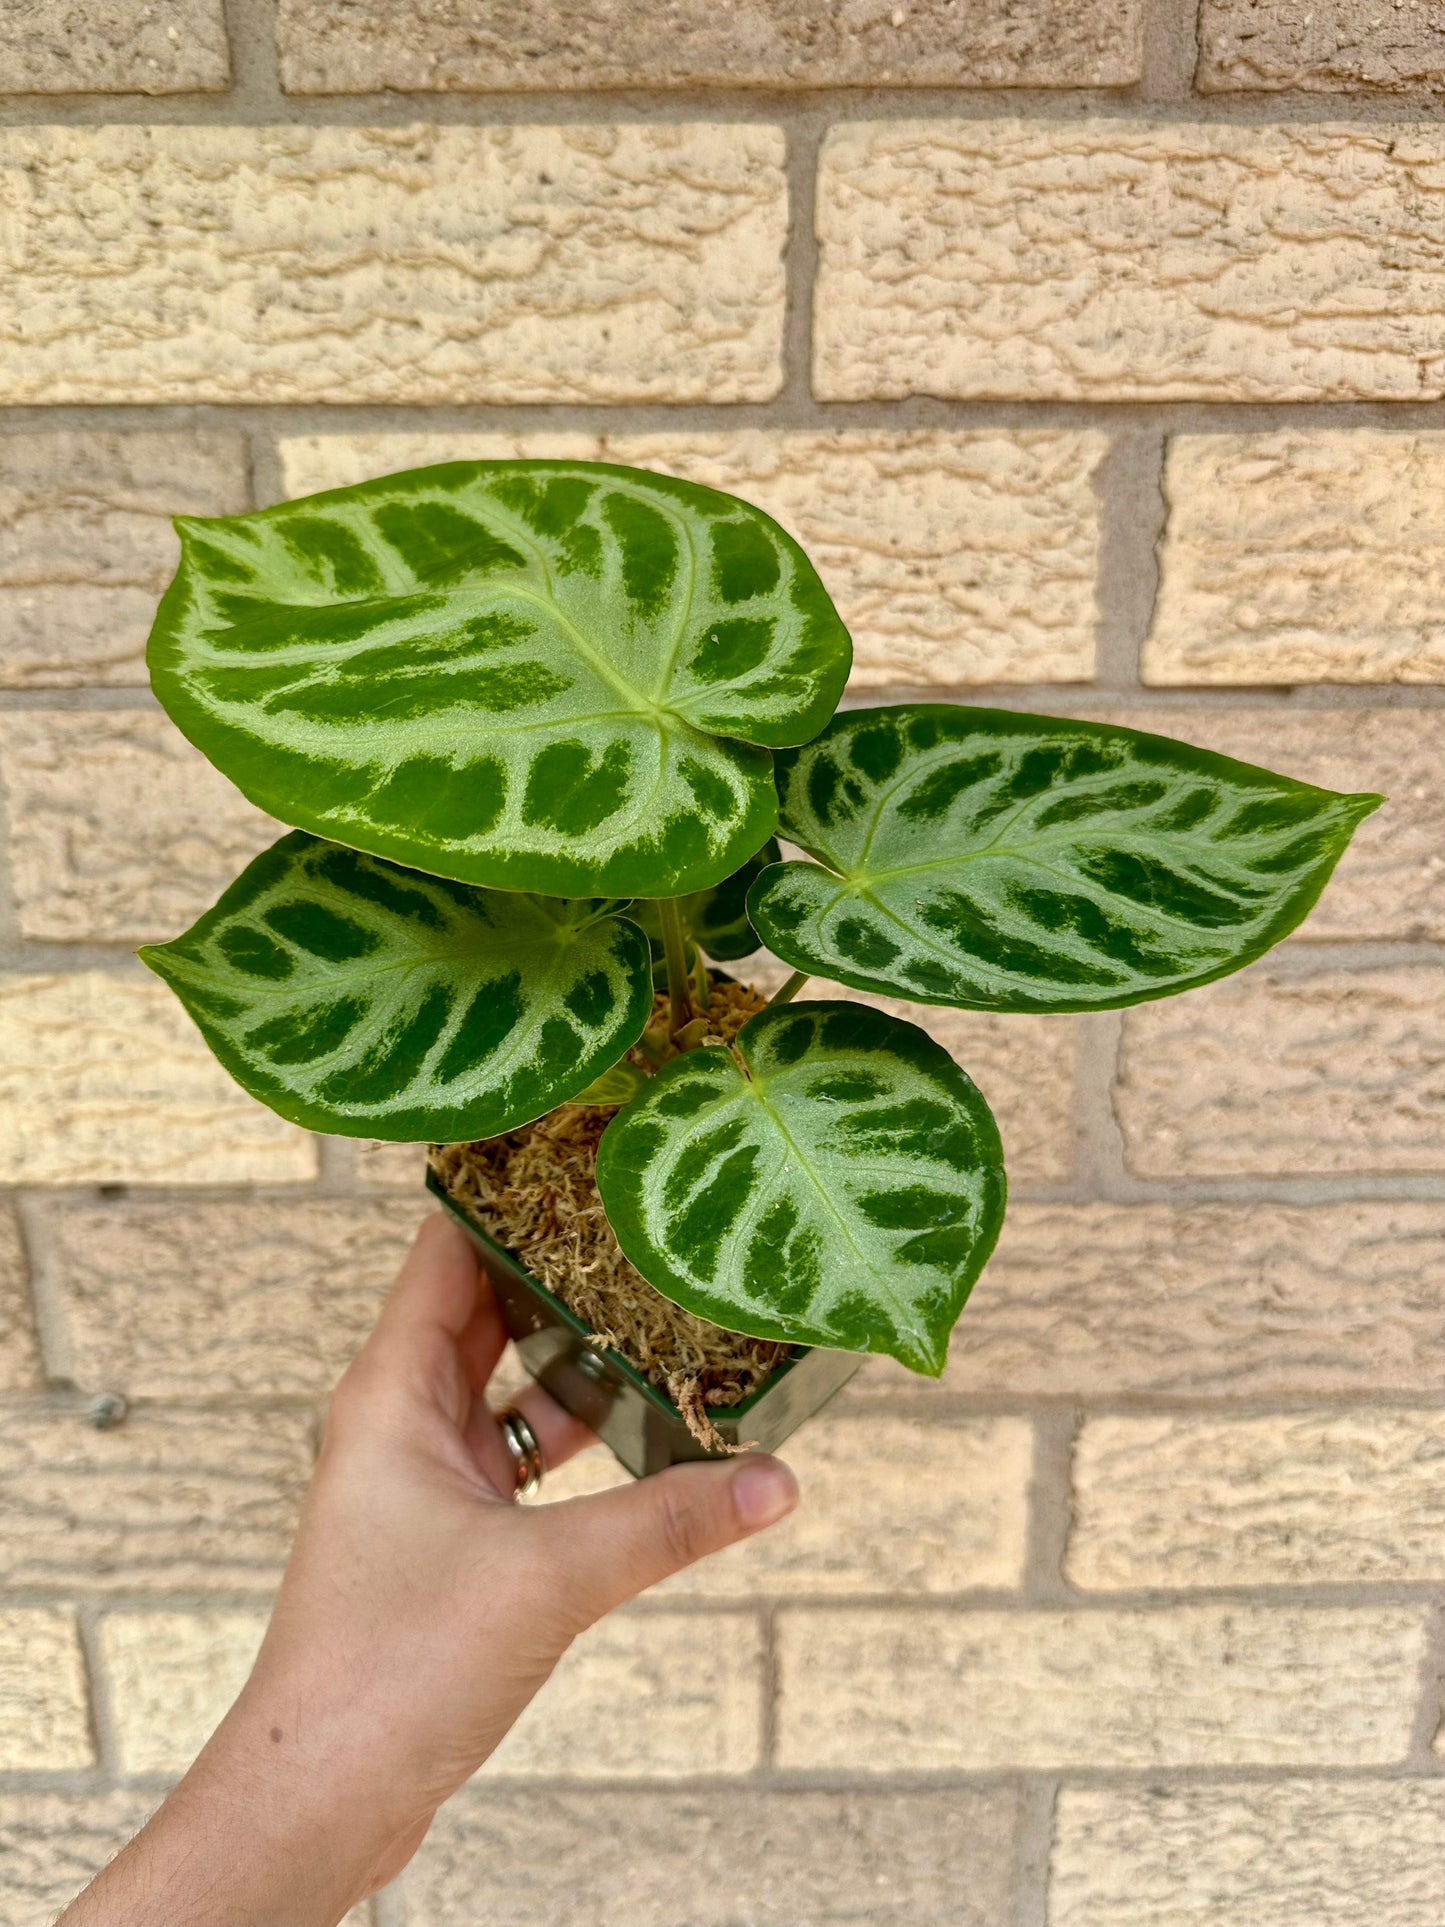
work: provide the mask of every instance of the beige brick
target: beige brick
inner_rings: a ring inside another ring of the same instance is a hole
[[[536,1790],[463,1794],[445,1806],[404,1882],[406,1927],[473,1927],[477,1921],[506,1921],[510,1927],[614,1927],[619,1920],[645,1927],[849,1927],[995,1927],[1011,1917],[1015,1821],[1014,1799],[1007,1789],[813,1792],[714,1788],[703,1793]]]
[[[817,1417],[786,1441],[780,1452],[796,1473],[803,1493],[798,1510],[783,1524],[681,1573],[660,1590],[706,1596],[879,1593],[947,1594],[975,1588],[1012,1588],[1022,1584],[1027,1545],[1029,1485],[1033,1464],[1032,1427],[1013,1418],[914,1418],[854,1413]]]
[[[1436,398],[1445,392],[1445,353],[1435,317],[1445,297],[1445,136],[1432,127],[1148,123],[1088,119],[863,122],[834,127],[824,143],[818,194],[819,271],[815,313],[815,392],[826,400],[931,396],[1146,401],[1195,398],[1243,401]]]
[[[231,1705],[248,1676],[266,1626],[264,1612],[227,1611],[210,1614],[170,1611],[105,1615],[99,1626],[99,1646],[109,1680],[111,1705],[124,1773],[180,1775],[190,1764]]]
[[[1291,429],[1265,434],[1183,435],[1170,439],[1163,478],[1169,514],[1160,554],[1160,589],[1142,663],[1143,679],[1154,684],[1429,683],[1445,681],[1445,432]]]
[[[1012,1185],[1065,1183],[1073,1172],[1073,1098],[1079,1035],[1073,1018],[1006,1015],[956,1010],[865,994],[820,978],[811,980],[804,997],[864,1002],[923,1028],[963,1066],[991,1105],[1000,1126]],[[733,966],[736,975],[770,994],[789,975],[788,968],[762,955]]]
[[[61,941],[156,941],[178,934],[213,902],[251,858],[281,834],[281,826],[250,804],[188,744],[167,718],[148,711],[25,711],[0,716],[0,771],[7,799],[13,892],[22,936]]]
[[[701,0],[683,0],[662,15],[620,0],[583,5],[581,0],[507,0],[481,8],[471,0],[429,0],[403,13],[387,0],[281,0],[278,23],[283,85],[291,92],[322,94],[370,91],[722,86],[801,88],[848,85],[1119,86],[1140,79],[1143,6],[1136,0],[1110,7],[1097,0],[954,0],[918,0],[909,8],[834,9],[746,0],[720,11]]]
[[[309,436],[282,441],[287,489],[294,496],[440,460],[534,457],[607,461],[658,470],[741,495],[773,516],[801,542],[818,568],[855,640],[852,687],[1086,680],[1093,677],[1099,528],[1092,478],[1108,442],[1093,431],[791,431],[755,430],[634,435],[560,433]]]
[[[157,600],[173,571],[179,553],[171,516],[236,514],[249,506],[246,441],[237,433],[192,428],[182,432],[47,431],[10,433],[0,438],[0,687],[144,684],[144,648]]]
[[[51,1368],[89,1393],[112,1388],[140,1398],[201,1398],[234,1394],[324,1396],[363,1342],[427,1204],[419,1197],[402,1204],[370,1200],[257,1202],[55,1204],[37,1215],[37,1284],[53,1308],[57,1352]]]
[[[1439,1781],[1287,1780],[1270,1783],[1133,1788],[1063,1788],[1056,1807],[1048,1927],[1247,1927],[1340,1927],[1367,1920],[1374,1927],[1437,1927],[1440,1914],[1439,1868],[1445,1851],[1445,1801]]]
[[[90,1425],[79,1402],[63,1408],[33,1403],[0,1408],[0,1586],[75,1589],[272,1590],[278,1582],[311,1466],[311,1422],[305,1413],[282,1410],[167,1411],[144,1407],[132,1410],[123,1424],[103,1432]]]
[[[159,1796],[115,1790],[70,1794],[58,1792],[0,1792],[0,1927],[38,1927],[72,1899],[142,1826]]]
[[[1387,802],[1360,826],[1321,899],[1301,929],[1312,939],[1438,939],[1445,936],[1445,793],[1437,778],[1445,756],[1445,709],[1285,709],[1275,706],[1250,710],[1168,707],[1089,711],[1101,719],[1180,738],[1326,788],[1387,794]]]
[[[1032,1467],[1032,1427],[1015,1418],[912,1417],[854,1412],[815,1417],[779,1448],[803,1488],[799,1509],[784,1523],[680,1573],[657,1589],[661,1594],[719,1598],[802,1594],[953,1593],[975,1588],[1012,1588],[1021,1584],[1026,1550],[1028,1493]],[[547,1477],[542,1498],[557,1500],[625,1483],[628,1479],[604,1448],[594,1448]]]
[[[9,0],[0,15],[0,81],[5,91],[59,94],[78,92],[164,94],[225,89],[231,76],[222,0],[66,0],[59,7],[44,0]]]
[[[1312,962],[1304,972],[1288,957],[1126,1015],[1115,1104],[1130,1170],[1149,1178],[1439,1172],[1445,1114],[1445,968],[1423,963],[1353,969]]]
[[[83,1768],[95,1763],[88,1713],[86,1677],[75,1617],[70,1610],[25,1607],[0,1609],[0,1772],[50,1771]]]
[[[358,1170],[361,1183],[366,1189],[401,1191],[416,1197],[420,1195],[425,1184],[428,1147],[424,1144],[405,1144],[361,1139],[358,1143]]]
[[[1428,1620],[1424,1608],[1329,1609],[1210,1605],[1155,1611],[976,1613],[871,1609],[824,1611],[785,1609],[780,1616],[779,1764],[785,1768],[877,1773],[895,1771],[1389,1764],[1403,1760],[1411,1739]]]
[[[300,1181],[316,1175],[314,1141],[245,1095],[217,1064],[168,988],[130,973],[93,970],[65,976],[0,972],[0,1183],[26,1183]]]
[[[18,1221],[10,1207],[0,1206],[0,1394],[34,1389],[43,1381],[31,1300],[28,1263]]]
[[[1098,1417],[1085,1423],[1076,1450],[1074,1478],[1075,1520],[1068,1558],[1069,1577],[1082,1588],[1100,1589],[1398,1581],[1437,1584],[1445,1575],[1445,1414],[1389,1410],[1340,1413],[1299,1412],[1260,1417]]]
[[[951,1394],[1106,1399],[1139,1395],[1189,1399],[1436,1395],[1445,1379],[1445,1327],[1438,1314],[1445,1288],[1445,1206],[1431,1203],[1355,1202],[1317,1205],[1013,1204],[995,1255],[970,1299],[954,1337],[943,1388]],[[842,1396],[850,1403],[878,1393],[933,1396],[933,1387],[887,1360],[875,1360]]]
[[[763,1701],[762,1640],[756,1620],[746,1614],[646,1614],[612,1616],[595,1626],[567,1652],[550,1681],[502,1743],[483,1772],[489,1777],[677,1779],[681,1777],[746,1774],[759,1764]]]
[[[573,402],[766,400],[779,389],[786,203],[782,130],[759,124],[554,125],[543,127],[142,126],[11,128],[0,137],[0,180],[11,179],[9,241],[0,243],[0,331],[11,343],[0,400],[7,402]]]
[[[1438,94],[1445,82],[1445,25],[1435,0],[1420,4],[1385,4],[1370,0],[1203,0],[1199,18],[1200,57],[1194,84],[1201,92],[1302,90],[1314,92],[1391,93],[1425,90]]]

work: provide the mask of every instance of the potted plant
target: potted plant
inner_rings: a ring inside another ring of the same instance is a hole
[[[1165,738],[1096,724],[935,702],[836,711],[851,664],[850,640],[806,555],[768,516],[729,495],[655,474],[577,461],[509,461],[432,466],[228,519],[178,521],[184,551],[148,644],[155,694],[187,737],[254,802],[296,828],[257,859],[187,933],[140,955],[177,992],[226,1070],[284,1118],[318,1131],[435,1144],[431,1182],[480,1242],[527,1365],[636,1471],[754,1440],[772,1447],[875,1351],[933,1376],[1003,1218],[1006,1178],[995,1120],[965,1071],[919,1027],[863,1003],[796,996],[810,976],[886,996],[1002,1013],[1113,1009],[1206,984],[1256,959],[1301,922],[1375,796],[1329,793]],[[769,1001],[719,970],[763,943],[794,972]]]

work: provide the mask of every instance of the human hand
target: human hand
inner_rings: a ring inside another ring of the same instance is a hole
[[[507,1340],[492,1294],[466,1235],[439,1215],[424,1223],[374,1332],[337,1387],[294,1547],[256,1667],[236,1703],[182,1783],[143,1832],[62,1918],[61,1927],[283,1927],[332,1927],[353,1904],[395,1876],[418,1847],[437,1808],[488,1757],[578,1634],[612,1608],[686,1565],[782,1518],[797,1500],[792,1474],[769,1457],[680,1466],[642,1482],[541,1508],[513,1505],[514,1464],[483,1393]],[[535,1385],[517,1400],[552,1468],[594,1440]]]

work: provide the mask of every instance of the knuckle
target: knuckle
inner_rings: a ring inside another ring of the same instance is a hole
[[[664,1478],[659,1480],[655,1496],[655,1531],[661,1549],[670,1562],[679,1568],[691,1564],[710,1549],[711,1540],[706,1510]]]

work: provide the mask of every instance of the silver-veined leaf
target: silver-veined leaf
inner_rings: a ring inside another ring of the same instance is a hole
[[[139,954],[175,990],[221,1063],[242,1086],[288,1120],[322,1132],[406,1141],[475,1139],[509,1131],[571,1097],[636,1043],[653,1006],[647,939],[613,904],[486,891],[422,874],[295,831],[263,853],[185,935]]]
[[[1297,926],[1315,902],[1356,827],[1383,799],[1321,790],[1164,737],[1099,724],[956,706],[927,705],[850,711],[778,767],[783,832],[819,861],[776,865],[752,887],[748,909],[764,943],[794,967],[856,987],[937,1003],[1000,1011],[1072,1011],[1119,1007],[1175,993],[1225,975],[1257,958]]]
[[[147,654],[155,694],[186,735],[254,801],[287,822],[413,867],[481,885],[578,895],[669,896],[704,887],[732,873],[776,826],[769,747],[805,742],[832,714],[852,660],[849,638],[805,554],[769,517],[736,498],[690,483],[599,463],[521,461],[456,463],[416,470],[230,519],[181,519],[182,564],[158,611]]]
[[[977,1089],[943,1049],[916,1026],[862,1005],[811,1001],[766,1010],[744,1024],[733,1052],[719,1047],[696,1049],[666,1064],[646,1089],[612,1120],[601,1140],[596,1181],[622,1251],[660,1292],[718,1325],[750,1335],[848,1350],[888,1352],[915,1370],[936,1375],[944,1366],[950,1331],[997,1238],[1006,1201],[1001,1147],[993,1117]]]

